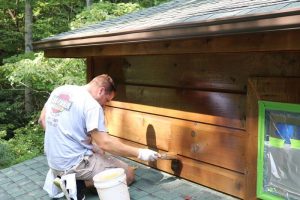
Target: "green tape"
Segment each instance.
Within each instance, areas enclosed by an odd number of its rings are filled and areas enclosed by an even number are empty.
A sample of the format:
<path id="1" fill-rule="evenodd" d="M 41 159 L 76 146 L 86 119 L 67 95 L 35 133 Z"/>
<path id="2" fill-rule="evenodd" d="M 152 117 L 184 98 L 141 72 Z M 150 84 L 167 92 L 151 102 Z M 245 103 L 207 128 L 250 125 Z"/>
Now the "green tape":
<path id="1" fill-rule="evenodd" d="M 291 143 L 291 148 L 298 149 L 300 149 L 300 140 L 292 139 L 290 139 Z"/>
<path id="2" fill-rule="evenodd" d="M 273 137 L 269 137 L 269 143 L 271 146 L 279 148 L 283 148 L 284 144 L 284 140 L 277 138 Z"/>

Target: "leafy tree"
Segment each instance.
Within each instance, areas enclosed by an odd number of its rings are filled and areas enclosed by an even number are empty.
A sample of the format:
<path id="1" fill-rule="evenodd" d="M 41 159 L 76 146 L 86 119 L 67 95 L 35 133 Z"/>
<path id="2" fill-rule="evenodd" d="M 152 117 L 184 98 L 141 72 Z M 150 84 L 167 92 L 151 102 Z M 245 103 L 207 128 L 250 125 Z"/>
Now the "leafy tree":
<path id="1" fill-rule="evenodd" d="M 31 53 L 29 54 L 24 54 L 20 56 L 13 57 L 5 60 L 6 63 L 2 66 L 2 70 L 6 73 L 6 78 L 12 86 L 16 87 L 20 87 L 25 85 L 25 80 L 27 79 L 32 81 L 31 84 L 32 89 L 36 92 L 47 94 L 56 87 L 60 85 L 67 84 L 81 84 L 85 83 L 85 64 L 83 59 L 73 59 L 69 58 L 63 59 L 45 58 L 42 53 Z"/>
<path id="2" fill-rule="evenodd" d="M 45 1 L 41 0 L 36 1 L 33 7 L 33 14 L 34 18 L 33 31 L 33 37 L 34 41 L 35 41 L 63 32 L 70 30 L 69 23 L 75 18 L 76 14 L 80 13 L 84 9 L 85 5 L 85 1 L 83 0 L 77 1 L 79 0 L 66 0 L 62 1 L 52 0 Z"/>
<path id="3" fill-rule="evenodd" d="M 75 20 L 70 23 L 70 27 L 71 29 L 75 29 L 102 21 L 121 16 L 125 14 L 129 13 L 145 8 L 158 5 L 159 4 L 169 1 L 170 0 L 109 0 L 101 1 L 101 0 L 97 3 L 94 3 L 94 4 L 86 8 L 81 12 L 77 14 Z"/>
<path id="4" fill-rule="evenodd" d="M 39 40 L 43 38 L 69 30 L 69 24 L 73 19 L 77 13 L 81 12 L 85 5 L 85 0 L 66 0 L 62 1 L 52 0 L 45 1 L 43 0 L 18 0 L 14 1 L 8 0 L 0 0 L 0 34 L 1 38 L 0 49 L 0 66 L 3 59 L 13 55 L 19 54 L 24 52 L 25 15 L 25 1 L 27 1 L 31 3 L 33 13 L 32 17 L 33 23 L 33 28 L 32 37 L 34 41 Z"/>
<path id="5" fill-rule="evenodd" d="M 0 140 L 0 169 L 3 168 L 4 168 L 12 164 L 14 159 L 14 156 L 10 149 L 8 144 L 5 142 L 1 142 Z"/>
<path id="6" fill-rule="evenodd" d="M 0 34 L 1 38 L 0 49 L 0 65 L 3 58 L 22 52 L 24 48 L 23 26 L 24 4 L 17 2 L 19 1 L 1 0 L 0 3 Z"/>
<path id="7" fill-rule="evenodd" d="M 98 3 L 94 3 L 90 8 L 84 9 L 81 13 L 76 16 L 75 20 L 70 23 L 71 29 L 76 29 L 80 27 L 85 26 L 92 24 L 112 18 L 119 16 L 141 9 L 140 5 L 136 3 L 118 3 L 104 2 L 100 2 Z"/>
<path id="8" fill-rule="evenodd" d="M 25 53 L 32 52 L 33 48 L 32 43 L 32 11 L 31 0 L 25 0 L 25 42 Z M 31 81 L 29 80 L 25 80 L 26 84 L 30 86 L 29 87 L 25 87 L 25 92 L 24 96 L 25 102 L 25 112 L 28 114 L 32 112 L 33 111 L 32 98 Z"/>

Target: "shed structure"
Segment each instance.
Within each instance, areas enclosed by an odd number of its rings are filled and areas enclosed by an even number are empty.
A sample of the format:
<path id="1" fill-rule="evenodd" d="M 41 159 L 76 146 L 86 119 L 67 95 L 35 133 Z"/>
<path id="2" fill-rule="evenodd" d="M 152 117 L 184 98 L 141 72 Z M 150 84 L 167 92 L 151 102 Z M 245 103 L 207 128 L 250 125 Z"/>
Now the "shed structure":
<path id="1" fill-rule="evenodd" d="M 97 75 L 104 73 L 110 74 L 117 84 L 117 96 L 106 108 L 107 125 L 111 134 L 126 143 L 139 147 L 146 147 L 164 152 L 176 152 L 182 162 L 162 160 L 145 164 L 242 199 L 256 199 L 256 187 L 258 116 L 258 100 L 266 100 L 300 104 L 300 0 L 174 0 L 155 7 L 50 37 L 34 43 L 35 49 L 44 50 L 46 57 L 73 58 L 87 58 L 87 79 L 90 80 Z"/>

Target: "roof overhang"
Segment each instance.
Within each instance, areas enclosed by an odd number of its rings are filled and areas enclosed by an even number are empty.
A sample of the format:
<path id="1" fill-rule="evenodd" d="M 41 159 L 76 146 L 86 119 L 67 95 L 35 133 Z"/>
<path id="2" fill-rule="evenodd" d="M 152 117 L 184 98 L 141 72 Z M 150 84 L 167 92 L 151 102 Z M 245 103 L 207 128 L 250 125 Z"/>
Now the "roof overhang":
<path id="1" fill-rule="evenodd" d="M 72 37 L 56 40 L 43 40 L 34 42 L 34 50 L 41 50 L 67 48 L 90 46 L 97 46 L 114 44 L 133 43 L 169 40 L 173 40 L 190 38 L 214 36 L 237 34 L 253 33 L 262 32 L 283 30 L 298 29 L 300 28 L 300 9 L 291 9 L 288 10 L 266 14 L 259 14 L 240 17 L 234 17 L 189 23 L 182 23 L 160 26 L 153 27 L 145 29 L 135 30 L 120 31 L 112 33 L 97 35 L 93 35 L 81 37 Z"/>

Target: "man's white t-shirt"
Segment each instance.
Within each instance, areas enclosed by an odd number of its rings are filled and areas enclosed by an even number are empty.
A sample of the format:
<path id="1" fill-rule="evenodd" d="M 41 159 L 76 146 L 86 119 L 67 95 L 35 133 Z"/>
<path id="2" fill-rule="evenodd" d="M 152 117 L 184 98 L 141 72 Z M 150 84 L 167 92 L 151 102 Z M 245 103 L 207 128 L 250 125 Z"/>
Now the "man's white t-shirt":
<path id="1" fill-rule="evenodd" d="M 77 164 L 82 160 L 83 156 L 92 154 L 92 145 L 90 136 L 87 132 L 97 129 L 103 132 L 107 132 L 105 125 L 104 115 L 102 107 L 90 94 L 83 86 L 67 85 L 57 88 L 53 91 L 45 105 L 46 113 L 45 121 L 46 123 L 44 147 L 48 162 L 50 168 L 62 171 L 67 170 Z"/>

